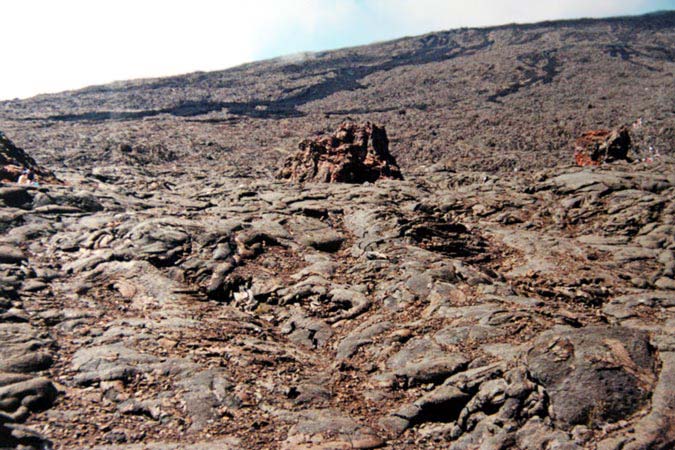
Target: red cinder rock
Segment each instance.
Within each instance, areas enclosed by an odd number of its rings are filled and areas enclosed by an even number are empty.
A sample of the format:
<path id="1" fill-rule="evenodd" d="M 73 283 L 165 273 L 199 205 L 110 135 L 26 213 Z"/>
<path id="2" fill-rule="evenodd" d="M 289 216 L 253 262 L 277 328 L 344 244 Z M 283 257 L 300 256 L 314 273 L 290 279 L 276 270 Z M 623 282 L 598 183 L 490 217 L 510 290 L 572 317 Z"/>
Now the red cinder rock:
<path id="1" fill-rule="evenodd" d="M 351 122 L 344 122 L 333 135 L 303 140 L 299 145 L 299 151 L 287 159 L 277 174 L 278 178 L 301 182 L 311 181 L 318 182 L 337 182 L 354 183 L 373 182 L 379 179 L 403 179 L 394 157 L 389 153 L 388 140 L 385 129 L 369 122 L 358 124 Z"/>
<path id="2" fill-rule="evenodd" d="M 622 127 L 617 129 L 611 130 L 602 129 L 589 131 L 583 134 L 575 141 L 574 150 L 574 156 L 576 163 L 580 166 L 596 166 L 605 162 L 609 162 L 622 159 L 627 159 L 627 154 L 631 147 L 631 139 L 627 127 Z"/>

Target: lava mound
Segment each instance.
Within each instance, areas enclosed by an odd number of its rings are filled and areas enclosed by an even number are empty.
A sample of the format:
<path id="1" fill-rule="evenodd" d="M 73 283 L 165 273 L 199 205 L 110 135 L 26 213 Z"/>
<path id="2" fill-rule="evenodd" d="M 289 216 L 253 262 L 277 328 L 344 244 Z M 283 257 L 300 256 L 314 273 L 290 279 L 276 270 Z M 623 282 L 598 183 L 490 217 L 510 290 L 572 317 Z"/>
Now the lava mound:
<path id="1" fill-rule="evenodd" d="M 15 182 L 24 170 L 29 169 L 41 179 L 54 179 L 54 175 L 50 171 L 39 166 L 35 160 L 22 149 L 15 146 L 13 142 L 6 137 L 4 133 L 0 131 L 0 181 L 11 182 Z"/>
<path id="2" fill-rule="evenodd" d="M 627 159 L 627 155 L 632 146 L 630 134 L 625 126 L 614 130 L 610 130 L 602 129 L 589 131 L 583 134 L 575 141 L 574 150 L 574 156 L 576 163 L 580 166 L 588 166 L 599 165 L 605 162 L 611 162 L 617 160 Z"/>
<path id="3" fill-rule="evenodd" d="M 349 121 L 341 124 L 334 134 L 301 141 L 298 151 L 287 159 L 277 174 L 278 178 L 301 182 L 311 181 L 318 182 L 333 182 L 354 183 L 373 182 L 379 179 L 404 179 L 394 157 L 389 152 L 389 142 L 385 128 L 371 123 L 357 124 Z"/>

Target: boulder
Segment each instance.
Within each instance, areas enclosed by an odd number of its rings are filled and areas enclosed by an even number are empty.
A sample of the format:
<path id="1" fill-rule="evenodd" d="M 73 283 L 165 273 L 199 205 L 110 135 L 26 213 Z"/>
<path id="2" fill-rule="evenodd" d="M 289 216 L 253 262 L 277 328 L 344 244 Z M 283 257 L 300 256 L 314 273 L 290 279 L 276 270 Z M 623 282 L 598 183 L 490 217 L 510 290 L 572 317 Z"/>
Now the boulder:
<path id="1" fill-rule="evenodd" d="M 565 327 L 556 327 L 540 335 L 526 357 L 531 377 L 545 388 L 550 399 L 552 416 L 559 428 L 570 429 L 575 425 L 602 426 L 607 423 L 626 419 L 648 403 L 656 381 L 655 356 L 647 332 L 622 327 L 590 326 L 580 329 Z"/>
<path id="2" fill-rule="evenodd" d="M 631 138 L 627 127 L 622 127 L 612 130 L 602 129 L 592 130 L 584 133 L 575 141 L 574 148 L 574 157 L 578 166 L 596 166 L 606 162 L 610 162 L 618 160 L 627 160 L 628 151 L 631 149 Z"/>
<path id="3" fill-rule="evenodd" d="M 373 182 L 379 179 L 395 179 L 399 180 L 403 178 L 395 159 L 389 152 L 388 146 L 389 142 L 385 129 L 369 122 L 358 124 L 351 122 L 343 122 L 334 134 L 305 140 L 300 143 L 298 152 L 287 158 L 277 175 L 278 178 L 301 182 L 335 182 L 354 183 Z"/>

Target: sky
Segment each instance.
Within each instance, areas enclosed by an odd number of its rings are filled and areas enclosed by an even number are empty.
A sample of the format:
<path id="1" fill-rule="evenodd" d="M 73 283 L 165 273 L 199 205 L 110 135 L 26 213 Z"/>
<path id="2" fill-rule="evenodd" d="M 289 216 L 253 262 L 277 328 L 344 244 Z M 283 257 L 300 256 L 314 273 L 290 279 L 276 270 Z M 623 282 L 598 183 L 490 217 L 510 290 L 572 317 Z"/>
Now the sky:
<path id="1" fill-rule="evenodd" d="M 165 76 L 198 71 L 218 70 L 266 58 L 366 44 L 401 37 L 454 28 L 531 22 L 569 18 L 641 14 L 654 11 L 675 9 L 675 0 L 361 0 L 17 0 L 2 3 L 2 37 L 0 45 L 0 99 L 24 98 L 42 93 L 57 92 L 120 80 Z"/>

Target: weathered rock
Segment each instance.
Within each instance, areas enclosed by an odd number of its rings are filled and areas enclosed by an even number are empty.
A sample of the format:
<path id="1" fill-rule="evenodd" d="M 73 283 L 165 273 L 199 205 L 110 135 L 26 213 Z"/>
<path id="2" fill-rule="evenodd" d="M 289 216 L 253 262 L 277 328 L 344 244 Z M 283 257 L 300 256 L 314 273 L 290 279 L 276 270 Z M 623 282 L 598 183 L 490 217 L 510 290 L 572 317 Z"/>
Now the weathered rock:
<path id="1" fill-rule="evenodd" d="M 34 372 L 47 369 L 52 365 L 53 359 L 50 354 L 43 351 L 31 351 L 28 348 L 26 353 L 5 359 L 5 360 L 0 361 L 0 371 L 24 373 Z"/>
<path id="2" fill-rule="evenodd" d="M 10 414 L 15 420 L 20 421 L 26 418 L 29 411 L 38 411 L 50 407 L 56 397 L 57 392 L 52 382 L 45 378 L 35 378 L 30 380 L 20 381 L 0 387 L 0 410 Z"/>
<path id="3" fill-rule="evenodd" d="M 580 166 L 588 166 L 599 165 L 605 162 L 610 162 L 627 158 L 628 152 L 631 148 L 631 139 L 627 127 L 622 127 L 617 129 L 611 130 L 602 129 L 589 131 L 583 134 L 575 141 L 574 148 L 574 156 L 576 163 Z"/>
<path id="4" fill-rule="evenodd" d="M 22 261 L 26 260 L 26 257 L 20 248 L 0 245 L 0 263 L 17 264 L 21 263 Z"/>
<path id="5" fill-rule="evenodd" d="M 437 388 L 415 401 L 414 405 L 420 409 L 420 415 L 415 417 L 416 420 L 423 421 L 430 419 L 439 418 L 448 422 L 456 419 L 470 398 L 468 394 L 451 385 L 437 386 Z"/>
<path id="6" fill-rule="evenodd" d="M 339 182 L 354 183 L 373 182 L 379 179 L 403 179 L 400 170 L 394 158 L 389 152 L 388 146 L 389 142 L 384 127 L 380 127 L 369 122 L 360 125 L 353 122 L 344 122 L 333 135 L 304 140 L 299 145 L 299 151 L 287 159 L 277 174 L 278 178 L 301 182 L 313 181 L 318 182 Z"/>
<path id="7" fill-rule="evenodd" d="M 384 442 L 371 428 L 360 424 L 349 417 L 345 416 L 334 410 L 310 410 L 303 413 L 296 424 L 289 430 L 287 439 L 281 447 L 285 450 L 295 449 L 314 450 L 326 450 L 369 449 L 381 447 Z"/>
<path id="8" fill-rule="evenodd" d="M 401 350 L 388 359 L 387 365 L 391 370 L 377 377 L 378 381 L 386 385 L 400 384 L 405 387 L 428 383 L 437 383 L 441 382 L 453 374 L 465 368 L 468 363 L 467 359 L 460 354 L 446 352 L 437 344 L 430 339 L 415 339 L 406 343 Z"/>
<path id="9" fill-rule="evenodd" d="M 139 352 L 118 343 L 114 344 L 82 348 L 73 355 L 72 368 L 79 373 L 73 378 L 76 383 L 85 385 L 100 381 L 119 380 L 128 380 L 138 372 L 151 370 L 149 364 L 157 362 L 157 358 Z"/>
<path id="10" fill-rule="evenodd" d="M 340 235 L 337 231 L 320 220 L 313 218 L 303 216 L 295 219 L 288 224 L 288 226 L 292 233 L 301 244 L 321 251 L 332 252 L 338 251 L 344 241 L 344 237 Z"/>
<path id="11" fill-rule="evenodd" d="M 330 291 L 329 296 L 334 303 L 340 307 L 348 307 L 345 311 L 339 313 L 328 320 L 329 323 L 333 323 L 342 320 L 354 318 L 363 313 L 371 307 L 371 301 L 365 295 L 357 291 L 353 290 L 339 288 Z"/>
<path id="12" fill-rule="evenodd" d="M 117 145 L 109 145 L 106 149 L 107 159 L 112 163 L 129 163 L 142 165 L 155 164 L 177 160 L 177 155 L 175 151 L 168 149 L 164 144 L 144 145 L 132 145 L 126 141 Z"/>
<path id="13" fill-rule="evenodd" d="M 516 434 L 516 442 L 519 448 L 526 450 L 537 450 L 547 448 L 561 450 L 580 450 L 582 447 L 574 443 L 566 433 L 562 431 L 553 429 L 550 425 L 545 424 L 540 418 L 536 417 L 528 421 Z"/>
<path id="14" fill-rule="evenodd" d="M 243 448 L 239 439 L 231 437 L 227 438 L 209 439 L 192 444 L 188 444 L 184 442 L 160 442 L 136 444 L 123 444 L 126 440 L 126 435 L 121 431 L 112 431 L 107 434 L 109 439 L 105 440 L 112 441 L 120 440 L 119 444 L 124 445 L 105 445 L 92 447 L 92 450 L 210 450 L 214 449 L 225 450 L 237 450 Z"/>
<path id="15" fill-rule="evenodd" d="M 371 343 L 374 337 L 388 330 L 392 327 L 392 323 L 388 321 L 383 320 L 381 316 L 374 316 L 375 320 L 371 319 L 355 329 L 340 342 L 336 349 L 336 359 L 343 360 L 352 356 L 357 352 L 359 348 L 367 344 Z"/>
<path id="16" fill-rule="evenodd" d="M 324 321 L 306 316 L 298 310 L 294 310 L 291 314 L 290 318 L 282 324 L 280 331 L 288 336 L 292 341 L 310 348 L 319 348 L 324 346 L 333 333 L 330 327 Z"/>
<path id="17" fill-rule="evenodd" d="M 291 184 L 259 178 L 202 177 L 189 167 L 137 174 L 132 167 L 115 168 L 116 178 L 71 179 L 68 186 L 28 187 L 6 193 L 16 206 L 0 207 L 0 247 L 11 250 L 0 264 L 0 371 L 0 390 L 49 374 L 65 395 L 45 412 L 31 416 L 32 393 L 7 396 L 0 403 L 11 421 L 28 419 L 66 449 L 102 445 L 107 449 L 172 448 L 183 438 L 198 448 L 226 448 L 232 435 L 233 448 L 342 448 L 363 447 L 478 449 L 592 448 L 602 439 L 609 449 L 671 447 L 673 355 L 675 347 L 675 298 L 664 282 L 673 275 L 673 179 L 667 166 L 652 169 L 638 164 L 587 168 L 560 167 L 535 174 L 500 176 L 458 172 L 412 174 L 408 181 L 367 184 Z M 592 327 L 602 319 L 622 327 Z M 550 346 L 543 329 L 560 337 Z M 565 360 L 566 339 L 574 350 Z M 659 352 L 648 347 L 646 330 Z M 93 426 L 84 427 L 79 418 L 85 416 Z M 573 328 L 554 328 L 554 324 L 573 324 Z M 511 214 L 529 222 L 505 219 Z"/>
<path id="18" fill-rule="evenodd" d="M 438 252 L 451 257 L 475 255 L 484 251 L 485 243 L 482 238 L 475 233 L 470 232 L 464 224 L 451 221 L 449 217 L 437 210 L 428 211 L 423 208 L 418 211 L 402 224 L 401 229 L 403 235 L 410 238 L 413 242 L 430 251 Z"/>
<path id="19" fill-rule="evenodd" d="M 535 342 L 527 357 L 530 374 L 536 381 L 544 386 L 550 398 L 553 418 L 559 426 L 568 429 L 577 424 L 587 424 L 598 426 L 626 418 L 646 404 L 656 381 L 654 355 L 646 332 L 620 327 L 594 326 L 581 329 L 562 327 L 543 333 Z"/>
<path id="20" fill-rule="evenodd" d="M 220 409 L 225 408 L 235 409 L 240 406 L 240 402 L 238 398 L 232 394 L 233 383 L 227 379 L 224 371 L 216 369 L 209 369 L 184 379 L 179 383 L 187 390 L 183 395 L 185 406 L 192 420 L 191 431 L 197 431 L 207 426 L 209 422 L 216 420 L 221 416 Z"/>

